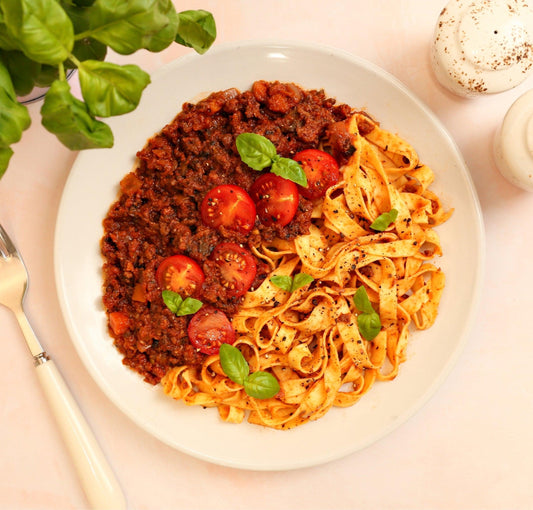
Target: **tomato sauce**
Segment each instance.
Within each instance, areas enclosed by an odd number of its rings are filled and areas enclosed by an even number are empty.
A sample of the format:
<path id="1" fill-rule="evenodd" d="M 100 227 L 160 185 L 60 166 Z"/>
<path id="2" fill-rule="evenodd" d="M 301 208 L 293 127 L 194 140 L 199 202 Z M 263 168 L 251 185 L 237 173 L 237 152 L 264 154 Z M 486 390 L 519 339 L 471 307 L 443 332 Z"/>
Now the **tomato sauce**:
<path id="1" fill-rule="evenodd" d="M 191 316 L 177 317 L 164 304 L 156 275 L 160 262 L 167 257 L 180 254 L 195 259 L 205 274 L 201 297 L 202 302 L 225 312 L 230 317 L 242 300 L 241 296 L 228 297 L 216 263 L 209 258 L 216 246 L 223 242 L 236 243 L 248 248 L 275 237 L 289 239 L 308 232 L 312 203 L 301 196 L 295 218 L 287 225 L 263 225 L 257 220 L 252 231 L 244 233 L 222 227 L 217 229 L 205 225 L 201 220 L 200 205 L 206 194 L 216 186 L 227 184 L 236 185 L 248 191 L 260 173 L 251 169 L 241 161 L 235 145 L 235 138 L 239 133 L 252 132 L 268 137 L 275 145 L 279 155 L 290 158 L 300 151 L 326 144 L 341 164 L 350 156 L 351 145 L 339 127 L 350 116 L 351 108 L 344 104 L 338 105 L 321 90 L 306 91 L 291 83 L 257 81 L 250 90 L 241 93 L 235 89 L 217 92 L 196 104 L 186 103 L 175 119 L 149 140 L 146 146 L 137 153 L 138 167 L 121 181 L 121 192 L 103 222 L 104 234 L 101 243 L 103 258 L 103 304 L 108 315 L 120 313 L 120 330 L 109 329 L 117 348 L 123 357 L 123 363 L 142 375 L 147 382 L 157 384 L 170 367 L 185 364 L 199 364 L 205 356 L 192 346 L 186 333 Z M 257 272 L 252 288 L 258 286 L 268 273 L 268 267 L 256 259 Z"/>

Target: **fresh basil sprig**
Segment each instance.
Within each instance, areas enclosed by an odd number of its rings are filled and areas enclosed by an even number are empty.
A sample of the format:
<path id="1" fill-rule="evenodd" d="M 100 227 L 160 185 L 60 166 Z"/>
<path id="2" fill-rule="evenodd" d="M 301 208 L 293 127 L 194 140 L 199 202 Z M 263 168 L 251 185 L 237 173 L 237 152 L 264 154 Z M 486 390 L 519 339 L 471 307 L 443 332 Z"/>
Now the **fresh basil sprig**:
<path id="1" fill-rule="evenodd" d="M 270 281 L 276 286 L 288 292 L 292 292 L 314 281 L 314 279 L 311 275 L 304 273 L 298 273 L 293 277 L 286 275 L 275 275 L 270 278 Z"/>
<path id="2" fill-rule="evenodd" d="M 257 371 L 250 374 L 248 363 L 239 349 L 229 344 L 223 343 L 220 347 L 219 355 L 221 366 L 225 374 L 234 382 L 243 386 L 246 393 L 253 398 L 262 399 L 266 399 L 274 397 L 280 390 L 279 382 L 271 373 L 264 371 Z"/>
<path id="3" fill-rule="evenodd" d="M 304 187 L 307 187 L 307 177 L 301 165 L 292 159 L 283 157 L 277 154 L 276 146 L 267 138 L 261 135 L 254 133 L 242 133 L 237 136 L 236 141 L 236 146 L 242 161 L 255 170 L 260 171 L 268 167 L 272 173 L 292 181 Z"/>
<path id="4" fill-rule="evenodd" d="M 113 132 L 96 118 L 120 115 L 131 111 L 138 106 L 142 93 L 150 81 L 149 75 L 135 65 L 121 65 L 104 62 L 108 47 L 120 54 L 127 55 L 143 49 L 157 53 L 175 42 L 192 48 L 199 53 L 205 53 L 216 39 L 216 27 L 213 15 L 203 10 L 176 11 L 172 0 L 130 0 L 122 2 L 115 0 L 0 0 L 0 178 L 7 169 L 12 152 L 10 146 L 21 138 L 23 131 L 29 127 L 30 119 L 26 106 L 18 103 L 17 97 L 28 95 L 34 87 L 51 87 L 45 99 L 41 113 L 45 128 L 56 135 L 60 141 L 70 149 L 75 150 L 113 146 Z M 53 85 L 67 80 L 67 69 L 78 68 L 83 101 L 73 98 L 68 87 Z M 54 109 L 68 115 L 64 119 Z"/>
<path id="5" fill-rule="evenodd" d="M 377 336 L 381 329 L 381 321 L 379 316 L 372 306 L 365 288 L 363 286 L 359 287 L 354 295 L 353 300 L 356 307 L 360 313 L 357 316 L 358 327 L 361 334 L 366 340 L 371 341 Z"/>
<path id="6" fill-rule="evenodd" d="M 383 231 L 387 229 L 396 219 L 398 215 L 398 211 L 396 209 L 392 209 L 388 212 L 383 213 L 379 216 L 378 216 L 370 226 L 374 230 L 379 231 Z"/>
<path id="7" fill-rule="evenodd" d="M 162 290 L 162 299 L 169 310 L 177 316 L 182 316 L 194 314 L 201 308 L 203 303 L 195 298 L 187 297 L 184 299 L 177 293 L 170 290 Z"/>

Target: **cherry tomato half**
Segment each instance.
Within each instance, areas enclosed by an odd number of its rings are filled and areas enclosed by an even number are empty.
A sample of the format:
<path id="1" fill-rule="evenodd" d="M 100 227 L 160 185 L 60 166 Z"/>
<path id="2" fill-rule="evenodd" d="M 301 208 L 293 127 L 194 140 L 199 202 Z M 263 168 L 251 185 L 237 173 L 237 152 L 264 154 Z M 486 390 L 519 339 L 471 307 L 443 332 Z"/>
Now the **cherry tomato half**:
<path id="1" fill-rule="evenodd" d="M 256 206 L 257 213 L 262 223 L 268 226 L 275 225 L 285 226 L 292 220 L 296 213 L 298 206 L 299 199 L 297 186 L 294 182 L 271 173 L 265 173 L 258 178 L 252 185 L 250 189 L 250 195 Z"/>
<path id="2" fill-rule="evenodd" d="M 234 185 L 220 185 L 210 190 L 204 198 L 201 204 L 200 211 L 202 220 L 205 225 L 215 228 L 222 226 L 243 233 L 248 233 L 254 227 L 256 215 L 256 209 L 254 203 L 246 191 L 238 186 Z"/>
<path id="3" fill-rule="evenodd" d="M 161 289 L 174 291 L 183 297 L 188 296 L 192 296 L 200 290 L 205 279 L 205 275 L 199 265 L 192 258 L 182 255 L 175 255 L 166 258 L 161 262 L 156 272 L 156 278 Z"/>
<path id="4" fill-rule="evenodd" d="M 235 243 L 225 242 L 217 245 L 213 251 L 211 257 L 218 265 L 222 279 L 222 284 L 225 288 L 228 297 L 236 297 L 244 295 L 249 289 L 255 279 L 257 268 L 255 258 L 248 250 Z"/>
<path id="5" fill-rule="evenodd" d="M 301 165 L 306 175 L 308 183 L 307 187 L 298 186 L 300 193 L 306 198 L 313 200 L 324 196 L 327 189 L 337 183 L 340 177 L 339 166 L 336 160 L 329 154 L 323 151 L 316 149 L 306 149 L 296 154 L 293 159 Z"/>
<path id="6" fill-rule="evenodd" d="M 208 355 L 215 354 L 219 351 L 220 345 L 223 343 L 233 344 L 236 338 L 234 330 L 227 316 L 221 311 L 209 305 L 205 305 L 197 312 L 192 317 L 188 326 L 188 336 L 192 345 L 201 352 Z"/>

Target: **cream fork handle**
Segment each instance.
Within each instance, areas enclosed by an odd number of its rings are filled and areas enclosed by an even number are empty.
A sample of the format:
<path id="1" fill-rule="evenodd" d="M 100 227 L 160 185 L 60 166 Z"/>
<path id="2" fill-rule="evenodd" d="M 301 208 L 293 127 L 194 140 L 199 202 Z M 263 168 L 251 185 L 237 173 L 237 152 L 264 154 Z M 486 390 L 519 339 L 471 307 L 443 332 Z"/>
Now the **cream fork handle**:
<path id="1" fill-rule="evenodd" d="M 46 353 L 37 338 L 23 310 L 22 305 L 17 303 L 12 309 L 18 322 L 34 360 L 37 375 L 72 459 L 91 509 L 96 510 L 123 510 L 127 507 L 125 498 L 115 476 L 79 407 L 55 364 Z"/>
<path id="2" fill-rule="evenodd" d="M 44 355 L 41 363 L 36 366 L 36 370 L 38 377 L 74 463 L 87 498 L 92 509 L 99 510 L 121 510 L 126 509 L 126 502 L 120 486 L 90 428 L 54 362 Z"/>

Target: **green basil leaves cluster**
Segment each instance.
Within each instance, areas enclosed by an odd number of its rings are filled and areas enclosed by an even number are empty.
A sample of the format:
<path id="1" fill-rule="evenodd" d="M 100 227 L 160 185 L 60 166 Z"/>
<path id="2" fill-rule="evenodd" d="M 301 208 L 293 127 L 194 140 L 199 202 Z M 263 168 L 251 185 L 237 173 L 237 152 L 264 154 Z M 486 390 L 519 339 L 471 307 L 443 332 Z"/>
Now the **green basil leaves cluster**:
<path id="1" fill-rule="evenodd" d="M 261 135 L 253 133 L 242 133 L 237 136 L 236 141 L 236 146 L 242 161 L 255 170 L 259 171 L 269 167 L 271 172 L 279 176 L 292 181 L 304 187 L 307 187 L 307 177 L 302 167 L 295 161 L 289 158 L 282 157 L 278 155 L 275 145 L 267 138 Z"/>
<path id="2" fill-rule="evenodd" d="M 356 307 L 360 312 L 357 316 L 358 327 L 361 334 L 366 340 L 371 341 L 377 336 L 381 329 L 381 321 L 379 316 L 372 306 L 365 288 L 363 286 L 359 287 L 354 295 L 353 300 Z"/>
<path id="3" fill-rule="evenodd" d="M 234 382 L 243 386 L 246 393 L 253 398 L 262 399 L 273 398 L 280 390 L 279 382 L 271 373 L 264 371 L 258 371 L 251 373 L 249 367 L 248 363 L 239 349 L 231 345 L 223 343 L 220 347 L 219 355 L 222 368 L 225 374 Z"/>
<path id="4" fill-rule="evenodd" d="M 311 275 L 304 273 L 298 273 L 293 277 L 286 275 L 275 275 L 270 278 L 270 280 L 273 284 L 279 288 L 288 292 L 293 292 L 298 289 L 314 281 L 314 279 Z"/>
<path id="5" fill-rule="evenodd" d="M 216 26 L 212 14 L 202 10 L 176 11 L 172 0 L 0 0 L 0 177 L 5 173 L 12 153 L 11 145 L 19 141 L 23 132 L 31 124 L 27 108 L 18 102 L 17 97 L 28 95 L 34 87 L 50 87 L 41 110 L 43 125 L 71 150 L 112 147 L 113 133 L 105 123 L 97 119 L 128 113 L 138 106 L 143 91 L 150 82 L 150 76 L 136 65 L 121 65 L 103 62 L 109 48 L 122 55 L 128 55 L 142 49 L 154 52 L 160 52 L 174 42 L 190 47 L 202 55 L 211 45 L 216 38 Z M 72 96 L 66 77 L 71 68 L 78 69 L 83 102 Z"/>
<path id="6" fill-rule="evenodd" d="M 162 299 L 169 310 L 177 316 L 182 316 L 195 314 L 203 305 L 201 301 L 194 298 L 188 297 L 184 299 L 176 292 L 168 290 L 162 290 Z"/>

